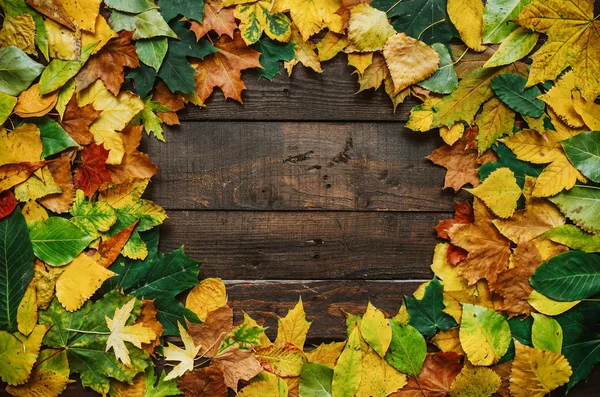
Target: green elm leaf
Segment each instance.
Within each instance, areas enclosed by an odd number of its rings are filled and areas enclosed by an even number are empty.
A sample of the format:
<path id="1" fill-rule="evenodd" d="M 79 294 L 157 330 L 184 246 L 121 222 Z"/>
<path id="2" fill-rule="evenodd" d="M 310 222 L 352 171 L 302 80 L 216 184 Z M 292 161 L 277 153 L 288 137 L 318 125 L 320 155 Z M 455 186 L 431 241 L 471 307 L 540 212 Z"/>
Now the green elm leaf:
<path id="1" fill-rule="evenodd" d="M 35 123 L 40 131 L 40 135 L 43 147 L 42 158 L 46 158 L 54 154 L 61 152 L 67 148 L 72 147 L 77 147 L 79 146 L 63 128 L 60 124 L 46 116 L 36 120 Z"/>
<path id="2" fill-rule="evenodd" d="M 600 233 L 600 187 L 585 185 L 575 185 L 571 190 L 562 192 L 555 196 L 549 198 L 552 202 L 558 206 L 562 213 L 570 219 L 577 225 L 587 232 L 596 233 Z"/>
<path id="3" fill-rule="evenodd" d="M 418 330 L 424 336 L 428 338 L 432 337 L 437 331 L 437 329 L 446 330 L 457 325 L 456 321 L 449 315 L 442 310 L 445 308 L 443 301 L 442 286 L 438 279 L 435 276 L 425 289 L 423 299 L 419 300 L 413 297 L 405 296 L 407 309 L 410 316 L 409 324 Z"/>
<path id="4" fill-rule="evenodd" d="M 494 44 L 501 43 L 518 25 L 512 22 L 520 13 L 525 5 L 529 4 L 531 0 L 487 0 L 483 16 L 483 43 L 488 44 Z"/>
<path id="5" fill-rule="evenodd" d="M 561 144 L 570 162 L 584 175 L 595 182 L 600 183 L 600 131 L 590 131 L 581 133 L 561 142 Z"/>
<path id="6" fill-rule="evenodd" d="M 162 15 L 166 21 L 170 21 L 179 15 L 196 21 L 201 23 L 204 15 L 204 0 L 159 0 L 158 3 Z"/>
<path id="7" fill-rule="evenodd" d="M 32 245 L 29 238 L 27 224 L 18 205 L 11 214 L 0 220 L 0 302 L 0 330 L 12 332 L 17 330 L 17 312 L 20 303 L 34 274 L 34 257 Z"/>
<path id="8" fill-rule="evenodd" d="M 32 82 L 42 73 L 44 66 L 34 61 L 20 49 L 14 46 L 5 47 L 0 49 L 0 92 L 10 95 L 16 96 L 29 87 Z"/>
<path id="9" fill-rule="evenodd" d="M 273 79 L 275 75 L 279 74 L 280 69 L 279 65 L 279 61 L 289 61 L 295 57 L 294 49 L 295 43 L 281 43 L 266 37 L 252 45 L 252 48 L 261 53 L 259 60 L 263 68 L 258 70 L 258 74 L 259 78 L 263 77 L 269 80 Z"/>
<path id="10" fill-rule="evenodd" d="M 420 86 L 433 92 L 443 94 L 449 94 L 455 90 L 458 85 L 458 78 L 453 65 L 453 61 L 449 52 L 446 46 L 440 43 L 435 43 L 430 46 L 437 52 L 440 57 L 440 63 L 437 71 L 432 76 L 417 84 Z"/>
<path id="11" fill-rule="evenodd" d="M 552 299 L 559 301 L 573 301 L 588 298 L 600 292 L 600 255 L 572 250 L 560 254 L 553 257 L 539 266 L 530 279 L 531 286 L 538 292 Z"/>
<path id="12" fill-rule="evenodd" d="M 425 359 L 427 351 L 426 341 L 420 333 L 413 327 L 393 320 L 389 320 L 392 330 L 392 338 L 390 346 L 385 356 L 387 362 L 399 371 L 413 377 L 418 377 Z"/>
<path id="13" fill-rule="evenodd" d="M 299 381 L 299 393 L 301 396 L 322 397 L 332 397 L 332 390 L 333 369 L 321 364 L 308 362 L 304 364 Z"/>
<path id="14" fill-rule="evenodd" d="M 600 252 L 600 234 L 593 234 L 585 232 L 575 225 L 570 225 L 561 225 L 542 234 L 540 237 L 549 239 L 560 244 L 568 246 L 569 248 L 586 252 Z"/>
<path id="15" fill-rule="evenodd" d="M 114 10 L 112 11 L 109 23 L 112 29 L 116 31 L 125 30 L 132 31 L 134 40 L 164 36 L 177 38 L 177 36 L 165 21 L 157 9 L 151 9 L 138 14 L 130 14 Z"/>
<path id="16" fill-rule="evenodd" d="M 60 217 L 52 217 L 46 220 L 35 222 L 30 229 L 29 234 L 35 256 L 51 266 L 62 266 L 70 262 L 82 252 L 88 245 L 93 238 L 86 234 L 68 220 Z"/>
<path id="17" fill-rule="evenodd" d="M 522 76 L 514 74 L 501 74 L 492 78 L 491 82 L 491 86 L 496 96 L 514 111 L 527 116 L 538 118 L 544 114 L 545 104 L 540 100 L 536 98 L 542 93 L 536 86 L 525 89 L 527 80 Z"/>
<path id="18" fill-rule="evenodd" d="M 165 37 L 157 37 L 155 38 L 138 40 L 136 43 L 136 52 L 139 58 L 142 62 L 158 71 L 167 52 L 168 46 L 168 39 Z"/>
<path id="19" fill-rule="evenodd" d="M 554 318 L 538 313 L 532 313 L 534 320 L 532 328 L 532 343 L 536 349 L 541 350 L 550 351 L 556 353 L 560 353 L 562 348 L 563 334 L 560 324 Z"/>

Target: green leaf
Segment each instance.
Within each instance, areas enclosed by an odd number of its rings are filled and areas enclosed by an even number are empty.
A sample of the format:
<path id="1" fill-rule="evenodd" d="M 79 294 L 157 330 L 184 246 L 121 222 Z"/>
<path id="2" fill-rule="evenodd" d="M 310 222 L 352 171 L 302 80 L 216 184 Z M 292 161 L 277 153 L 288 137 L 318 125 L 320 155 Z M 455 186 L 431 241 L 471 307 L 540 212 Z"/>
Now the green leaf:
<path id="1" fill-rule="evenodd" d="M 138 14 L 130 14 L 114 10 L 112 11 L 109 23 L 112 29 L 116 31 L 124 30 L 133 31 L 133 40 L 163 36 L 177 38 L 177 36 L 165 21 L 157 9 L 151 9 Z"/>
<path id="2" fill-rule="evenodd" d="M 291 34 L 291 21 L 284 13 L 271 13 L 269 9 L 271 2 L 262 1 L 249 4 L 241 4 L 235 10 L 235 18 L 240 20 L 239 27 L 242 37 L 247 45 L 255 44 L 261 37 L 264 32 L 269 38 L 283 42 L 289 41 Z"/>
<path id="3" fill-rule="evenodd" d="M 587 233 L 576 226 L 572 225 L 562 225 L 544 233 L 539 237 L 549 239 L 560 244 L 568 246 L 570 248 L 586 252 L 600 252 L 600 235 Z"/>
<path id="4" fill-rule="evenodd" d="M 484 68 L 496 67 L 510 64 L 528 55 L 538 42 L 539 34 L 522 27 L 519 27 L 510 33 L 502 42 L 502 43 L 497 50 L 488 61 L 484 64 Z"/>
<path id="5" fill-rule="evenodd" d="M 165 382 L 164 379 L 167 374 L 163 371 L 161 371 L 157 382 L 157 378 L 155 374 L 155 369 L 153 366 L 149 366 L 146 370 L 145 374 L 146 392 L 144 397 L 162 397 L 180 395 L 181 393 L 177 386 L 177 379 L 172 379 Z"/>
<path id="6" fill-rule="evenodd" d="M 110 8 L 116 10 L 131 13 L 137 14 L 157 7 L 152 0 L 129 0 L 125 1 L 121 0 L 105 0 L 105 5 Z"/>
<path id="7" fill-rule="evenodd" d="M 38 221 L 33 224 L 29 234 L 33 247 L 34 252 L 37 257 L 49 265 L 54 266 L 61 266 L 70 262 L 82 252 L 89 244 L 92 238 L 66 219 L 58 217 L 52 217 L 43 221 Z"/>
<path id="8" fill-rule="evenodd" d="M 458 36 L 458 35 L 447 14 L 447 0 L 417 0 L 409 1 L 387 0 L 373 0 L 371 6 L 387 13 L 389 18 L 394 18 L 391 24 L 397 32 L 403 32 L 409 36 L 423 41 L 428 44 L 432 44 L 438 42 L 444 44 L 449 44 L 451 39 Z"/>
<path id="9" fill-rule="evenodd" d="M 17 102 L 17 98 L 13 96 L 0 92 L 0 125 L 2 125 L 11 114 Z"/>
<path id="10" fill-rule="evenodd" d="M 420 86 L 433 92 L 443 94 L 449 94 L 455 90 L 458 85 L 458 78 L 453 66 L 454 64 L 450 54 L 446 46 L 440 43 L 435 43 L 430 46 L 438 53 L 440 60 L 438 69 L 432 76 L 417 84 Z"/>
<path id="11" fill-rule="evenodd" d="M 94 238 L 100 237 L 100 232 L 107 232 L 113 224 L 117 221 L 117 216 L 115 210 L 105 202 L 100 201 L 92 202 L 88 201 L 83 191 L 78 189 L 76 193 L 76 198 L 69 212 L 73 216 L 70 221 L 88 235 Z"/>
<path id="12" fill-rule="evenodd" d="M 501 43 L 518 25 L 512 22 L 520 13 L 525 5 L 529 4 L 530 0 L 487 0 L 483 16 L 483 43 L 490 44 L 494 44 Z"/>
<path id="13" fill-rule="evenodd" d="M 320 397 L 332 397 L 332 389 L 333 369 L 318 363 L 312 363 L 305 363 L 299 380 L 299 395 L 303 396 Z"/>
<path id="14" fill-rule="evenodd" d="M 140 97 L 146 97 L 150 92 L 154 86 L 155 79 L 157 75 L 156 71 L 151 67 L 147 66 L 143 64 L 138 65 L 140 66 L 130 72 L 126 77 L 134 81 L 134 86 L 136 91 Z"/>
<path id="15" fill-rule="evenodd" d="M 16 17 L 24 13 L 31 15 L 36 25 L 36 29 L 35 44 L 48 61 L 48 49 L 49 51 L 47 32 L 44 21 L 44 17 L 42 15 L 26 4 L 25 0 L 0 0 L 0 6 L 4 11 L 7 16 Z"/>
<path id="16" fill-rule="evenodd" d="M 122 382 L 131 383 L 136 374 L 142 372 L 151 364 L 148 353 L 131 345 L 128 346 L 132 366 L 129 368 L 118 362 L 113 352 L 106 351 L 109 330 L 105 318 L 114 316 L 116 308 L 124 305 L 132 298 L 115 291 L 107 294 L 101 299 L 93 303 L 88 300 L 80 310 L 72 312 L 65 311 L 56 298 L 52 301 L 48 309 L 39 313 L 39 324 L 53 325 L 44 338 L 44 344 L 53 348 L 65 348 L 67 353 L 70 368 L 72 373 L 79 373 L 83 385 L 103 394 L 108 393 L 110 385 L 110 377 Z M 141 308 L 141 302 L 137 300 L 135 306 L 130 316 L 128 324 L 132 323 L 139 316 Z"/>
<path id="17" fill-rule="evenodd" d="M 492 78 L 491 82 L 491 86 L 495 94 L 508 106 L 514 111 L 524 115 L 536 118 L 540 117 L 544 114 L 545 104 L 540 100 L 536 98 L 542 93 L 538 88 L 534 86 L 527 89 L 525 87 L 527 80 L 522 76 L 514 74 L 502 74 Z"/>
<path id="18" fill-rule="evenodd" d="M 600 256 L 595 254 L 580 252 L 582 251 L 568 251 L 553 257 L 539 266 L 530 279 L 531 286 L 538 292 L 554 300 L 569 302 L 587 298 L 600 292 Z"/>
<path id="19" fill-rule="evenodd" d="M 168 112 L 171 110 L 157 102 L 151 100 L 151 96 L 149 96 L 144 99 L 144 108 L 134 117 L 134 125 L 143 125 L 147 134 L 153 133 L 158 140 L 165 142 L 162 126 L 162 120 L 154 112 Z"/>
<path id="20" fill-rule="evenodd" d="M 170 21 L 179 15 L 196 21 L 201 23 L 204 15 L 204 0 L 159 0 L 158 3 L 162 15 L 166 21 Z"/>
<path id="21" fill-rule="evenodd" d="M 185 94 L 193 94 L 195 85 L 196 85 L 194 78 L 196 71 L 189 63 L 187 59 L 188 56 L 201 59 L 218 50 L 206 39 L 202 39 L 197 42 L 194 34 L 185 28 L 183 22 L 179 21 L 173 21 L 170 26 L 177 34 L 180 40 L 169 40 L 169 47 L 162 65 L 158 73 L 159 77 L 166 83 L 169 89 L 173 92 L 179 91 Z"/>
<path id="22" fill-rule="evenodd" d="M 40 78 L 40 93 L 43 95 L 52 92 L 61 87 L 76 74 L 81 68 L 81 63 L 77 61 L 67 61 L 59 59 L 53 59 L 43 71 Z"/>
<path id="23" fill-rule="evenodd" d="M 337 361 L 333 371 L 332 384 L 332 395 L 343 397 L 351 397 L 355 395 L 360 385 L 362 368 L 362 356 L 360 336 L 360 332 L 357 326 L 355 326 L 349 336 L 345 346 Z"/>
<path id="24" fill-rule="evenodd" d="M 463 304 L 463 311 L 459 333 L 461 345 L 469 360 L 474 365 L 482 365 L 487 366 L 496 363 L 504 356 L 508 349 L 511 341 L 511 332 L 510 327 L 504 316 L 490 309 L 472 304 Z"/>
<path id="25" fill-rule="evenodd" d="M 581 228 L 589 232 L 596 233 L 600 232 L 600 187 L 584 185 L 575 185 L 571 190 L 559 193 L 558 195 L 548 198 L 560 208 L 561 212 Z"/>
<path id="26" fill-rule="evenodd" d="M 509 325 L 512 337 L 508 350 L 498 363 L 501 364 L 513 360 L 515 356 L 515 347 L 514 340 L 515 340 L 524 345 L 533 347 L 532 340 L 532 333 L 533 317 L 530 316 L 526 317 L 514 317 L 508 320 Z"/>
<path id="27" fill-rule="evenodd" d="M 221 353 L 230 347 L 235 345 L 242 349 L 250 350 L 254 345 L 260 344 L 261 335 L 264 335 L 265 328 L 258 326 L 250 326 L 246 323 L 242 323 L 236 327 L 228 334 L 224 338 L 219 348 L 218 353 Z"/>
<path id="28" fill-rule="evenodd" d="M 61 152 L 67 148 L 72 147 L 77 147 L 79 146 L 63 128 L 60 124 L 46 116 L 45 117 L 35 120 L 36 125 L 40 131 L 40 135 L 43 146 L 42 158 L 46 158 L 54 154 Z"/>
<path id="29" fill-rule="evenodd" d="M 258 74 L 259 78 L 263 77 L 269 80 L 273 79 L 275 75 L 279 74 L 280 68 L 279 61 L 289 61 L 295 57 L 294 49 L 295 43 L 281 43 L 266 37 L 265 37 L 252 46 L 252 48 L 261 53 L 259 60 L 263 69 L 258 69 Z"/>
<path id="30" fill-rule="evenodd" d="M 442 286 L 438 279 L 435 277 L 427 286 L 422 300 L 417 300 L 415 297 L 405 296 L 407 309 L 410 316 L 409 324 L 418 330 L 424 337 L 431 338 L 437 331 L 437 329 L 446 330 L 457 325 L 456 321 L 449 315 L 442 310 L 445 308 L 443 301 Z"/>
<path id="31" fill-rule="evenodd" d="M 34 258 L 32 246 L 29 238 L 27 225 L 18 205 L 12 213 L 0 221 L 0 303 L 0 330 L 17 331 L 17 309 L 34 274 L 33 265 Z"/>
<path id="32" fill-rule="evenodd" d="M 387 362 L 399 371 L 413 377 L 418 377 L 425 359 L 427 351 L 426 341 L 420 333 L 413 327 L 393 320 L 389 320 L 392 328 L 392 340 L 388 351 L 385 357 Z"/>
<path id="33" fill-rule="evenodd" d="M 492 146 L 493 151 L 498 155 L 499 159 L 498 161 L 485 163 L 478 168 L 481 182 L 483 181 L 493 172 L 499 168 L 506 167 L 513 171 L 518 185 L 523 188 L 526 176 L 531 176 L 536 177 L 540 175 L 544 168 L 544 166 L 520 161 L 508 147 L 502 143 Z"/>
<path id="34" fill-rule="evenodd" d="M 44 68 L 44 66 L 34 61 L 20 49 L 14 46 L 5 47 L 0 49 L 0 92 L 10 95 L 16 96 L 29 87 L 32 82 L 38 77 Z"/>
<path id="35" fill-rule="evenodd" d="M 600 183 L 600 131 L 591 131 L 582 133 L 560 142 L 570 162 L 584 175 L 595 182 Z"/>
<path id="36" fill-rule="evenodd" d="M 563 334 L 560 324 L 554 318 L 537 313 L 532 313 L 534 320 L 532 328 L 532 342 L 534 347 L 539 350 L 552 351 L 550 352 L 560 353 L 562 348 Z"/>
<path id="37" fill-rule="evenodd" d="M 561 326 L 564 335 L 563 340 L 562 353 L 567 359 L 572 367 L 573 373 L 569 381 L 567 388 L 567 392 L 580 381 L 588 378 L 592 370 L 600 361 L 600 303 L 596 302 L 583 302 L 572 309 L 556 317 L 555 318 Z"/>
<path id="38" fill-rule="evenodd" d="M 139 58 L 142 62 L 158 71 L 163 61 L 168 49 L 168 39 L 165 37 L 157 37 L 157 38 L 138 40 L 136 43 L 136 52 Z"/>
<path id="39" fill-rule="evenodd" d="M 178 335 L 177 322 L 185 323 L 184 318 L 197 322 L 197 316 L 176 299 L 177 296 L 198 283 L 199 263 L 185 256 L 182 248 L 165 255 L 159 253 L 150 245 L 158 243 L 158 233 L 154 234 L 147 234 L 142 237 L 148 246 L 149 253 L 145 260 L 141 261 L 130 260 L 120 257 L 108 268 L 118 274 L 104 283 L 102 290 L 105 291 L 116 288 L 130 294 L 135 294 L 138 298 L 155 299 L 154 304 L 158 311 L 157 318 L 165 329 L 165 335 Z"/>

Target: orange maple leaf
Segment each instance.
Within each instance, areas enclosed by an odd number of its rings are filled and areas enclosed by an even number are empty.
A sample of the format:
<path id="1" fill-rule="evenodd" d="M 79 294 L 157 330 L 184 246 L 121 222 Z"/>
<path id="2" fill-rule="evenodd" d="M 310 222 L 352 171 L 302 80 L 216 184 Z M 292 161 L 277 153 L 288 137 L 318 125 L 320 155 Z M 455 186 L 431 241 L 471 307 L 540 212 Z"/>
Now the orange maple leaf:
<path id="1" fill-rule="evenodd" d="M 203 103 L 210 95 L 213 91 L 215 87 L 220 87 L 224 94 L 225 98 L 231 98 L 242 103 L 241 93 L 246 88 L 241 78 L 241 71 L 250 68 L 261 67 L 259 60 L 260 53 L 250 48 L 246 45 L 239 32 L 236 32 L 233 40 L 223 35 L 219 42 L 214 45 L 220 50 L 212 54 L 201 61 L 197 61 L 192 64 L 197 71 L 195 78 L 196 84 L 195 91 L 197 95 L 197 100 Z"/>
<path id="2" fill-rule="evenodd" d="M 75 153 L 74 151 L 70 151 L 64 153 L 61 157 L 51 162 L 48 166 L 54 180 L 61 190 L 61 193 L 51 194 L 37 200 L 46 208 L 56 213 L 63 213 L 68 212 L 75 198 L 75 190 L 71 170 L 72 156 L 74 157 Z"/>
<path id="3" fill-rule="evenodd" d="M 124 81 L 124 67 L 134 68 L 140 65 L 135 45 L 131 44 L 133 32 L 121 31 L 118 38 L 111 39 L 99 52 L 91 57 L 75 78 L 77 92 L 84 89 L 93 83 L 99 78 L 103 81 L 108 90 L 112 93 L 117 96 Z"/>
<path id="4" fill-rule="evenodd" d="M 106 162 L 110 151 L 105 149 L 103 145 L 99 145 L 94 143 L 84 148 L 81 155 L 82 164 L 75 170 L 75 187 L 84 191 L 86 196 L 91 197 L 104 182 L 111 182 L 111 173 L 106 167 Z"/>
<path id="5" fill-rule="evenodd" d="M 141 140 L 143 125 L 135 126 L 131 123 L 120 134 L 123 141 L 125 152 L 121 163 L 117 165 L 108 165 L 107 167 L 112 174 L 112 183 L 119 184 L 136 179 L 146 179 L 151 177 L 159 170 L 149 159 L 148 154 L 137 151 Z"/>
<path id="6" fill-rule="evenodd" d="M 224 35 L 234 38 L 234 32 L 237 27 L 234 16 L 234 8 L 221 8 L 221 0 L 213 0 L 205 2 L 204 15 L 201 23 L 192 20 L 191 23 L 190 30 L 195 33 L 197 40 L 199 40 L 209 32 L 212 31 L 216 32 L 219 36 Z"/>
<path id="7" fill-rule="evenodd" d="M 94 109 L 91 103 L 79 108 L 75 95 L 73 96 L 66 106 L 62 119 L 60 123 L 67 133 L 79 144 L 83 146 L 91 144 L 94 140 L 93 135 L 89 129 L 89 126 L 94 122 L 101 112 Z"/>
<path id="8" fill-rule="evenodd" d="M 462 357 L 454 352 L 440 352 L 435 354 L 428 354 L 422 368 L 418 378 L 408 377 L 408 383 L 400 390 L 390 395 L 390 397 L 441 397 L 449 395 L 450 389 L 452 383 L 463 367 L 462 362 Z"/>
<path id="9" fill-rule="evenodd" d="M 445 180 L 444 188 L 451 188 L 457 191 L 469 182 L 473 186 L 479 185 L 478 162 L 478 154 L 477 150 L 473 148 L 469 148 L 470 143 L 467 136 L 464 136 L 451 146 L 445 145 L 435 150 L 426 158 L 430 160 L 434 163 L 447 169 Z"/>
<path id="10" fill-rule="evenodd" d="M 152 97 L 153 100 L 168 108 L 171 112 L 158 112 L 157 115 L 166 125 L 173 125 L 180 124 L 176 112 L 184 108 L 185 104 L 182 95 L 179 93 L 172 93 L 165 83 L 159 80 Z"/>

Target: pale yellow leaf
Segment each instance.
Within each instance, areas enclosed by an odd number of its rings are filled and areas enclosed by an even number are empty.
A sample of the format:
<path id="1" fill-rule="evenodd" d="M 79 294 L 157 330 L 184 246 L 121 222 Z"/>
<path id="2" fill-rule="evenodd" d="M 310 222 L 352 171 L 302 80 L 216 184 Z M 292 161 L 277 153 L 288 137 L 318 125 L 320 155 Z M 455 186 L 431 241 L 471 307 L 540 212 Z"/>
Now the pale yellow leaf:
<path id="1" fill-rule="evenodd" d="M 396 33 L 394 28 L 389 24 L 387 14 L 384 12 L 374 8 L 365 3 L 361 3 L 352 8 L 349 22 L 348 33 L 351 49 L 360 52 L 369 52 L 382 50 L 387 40 Z"/>
<path id="2" fill-rule="evenodd" d="M 81 51 L 81 36 L 79 32 L 74 32 L 60 24 L 57 23 L 50 19 L 46 19 L 44 23 L 48 36 L 49 54 L 51 58 L 56 58 L 64 60 L 72 60 L 77 61 L 80 59 Z"/>
<path id="3" fill-rule="evenodd" d="M 182 376 L 185 372 L 193 370 L 194 366 L 194 359 L 200 350 L 201 346 L 196 346 L 192 338 L 181 324 L 178 321 L 178 326 L 181 338 L 185 348 L 183 349 L 169 342 L 165 348 L 164 346 L 164 352 L 165 360 L 170 361 L 175 361 L 179 362 L 163 380 L 166 381 Z"/>
<path id="4" fill-rule="evenodd" d="M 226 304 L 227 300 L 226 288 L 220 278 L 208 278 L 203 280 L 195 287 L 191 290 L 186 299 L 185 306 L 196 314 L 201 321 L 205 322 L 208 313 Z"/>
<path id="5" fill-rule="evenodd" d="M 447 0 L 447 10 L 450 20 L 457 29 L 463 42 L 470 48 L 478 52 L 485 51 L 486 47 L 482 44 L 483 24 L 483 16 L 484 6 L 482 0 Z"/>
<path id="6" fill-rule="evenodd" d="M 294 308 L 288 311 L 288 314 L 283 318 L 278 319 L 278 333 L 275 342 L 276 345 L 280 345 L 286 342 L 290 342 L 299 349 L 303 349 L 307 334 L 310 327 L 311 323 L 306 320 L 306 315 L 304 311 L 302 300 L 300 299 Z"/>
<path id="7" fill-rule="evenodd" d="M 491 209 L 493 213 L 502 218 L 507 218 L 511 216 L 517 207 L 517 201 L 522 193 L 520 188 L 517 183 L 513 172 L 508 168 L 499 168 L 493 172 L 478 186 L 472 189 L 465 189 L 480 199 Z"/>

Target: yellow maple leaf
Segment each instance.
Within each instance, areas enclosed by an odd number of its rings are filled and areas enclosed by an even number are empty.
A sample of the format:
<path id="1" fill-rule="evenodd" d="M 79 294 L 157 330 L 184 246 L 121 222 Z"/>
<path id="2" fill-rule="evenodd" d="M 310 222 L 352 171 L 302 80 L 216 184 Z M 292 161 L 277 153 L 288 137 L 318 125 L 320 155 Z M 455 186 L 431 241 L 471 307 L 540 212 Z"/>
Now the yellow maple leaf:
<path id="1" fill-rule="evenodd" d="M 206 320 L 208 313 L 226 304 L 227 302 L 227 296 L 225 286 L 220 278 L 208 278 L 203 280 L 191 290 L 186 299 L 185 307 L 196 313 L 199 319 L 204 322 Z"/>
<path id="2" fill-rule="evenodd" d="M 328 344 L 323 343 L 315 349 L 305 354 L 309 362 L 322 364 L 332 369 L 334 368 L 335 364 L 343 349 L 346 344 L 343 342 L 332 342 Z"/>
<path id="3" fill-rule="evenodd" d="M 478 52 L 485 51 L 487 46 L 482 45 L 483 27 L 483 16 L 484 6 L 482 0 L 448 0 L 447 5 L 447 9 L 448 15 L 451 21 L 457 29 L 462 40 L 468 47 Z"/>
<path id="4" fill-rule="evenodd" d="M 584 126 L 584 121 L 575 109 L 574 102 L 571 98 L 572 92 L 575 88 L 575 74 L 571 71 L 569 71 L 557 81 L 555 85 L 546 93 L 537 98 L 541 100 L 551 107 L 556 114 L 567 124 L 572 127 L 578 128 Z"/>
<path id="5" fill-rule="evenodd" d="M 11 46 L 15 46 L 29 54 L 36 54 L 35 43 L 35 38 L 36 28 L 35 23 L 31 15 L 25 13 L 14 17 L 7 15 L 4 19 L 2 30 L 0 30 L 0 48 Z"/>
<path id="6" fill-rule="evenodd" d="M 593 101 L 600 91 L 600 21 L 594 19 L 594 0 L 535 0 L 526 6 L 515 21 L 525 27 L 537 32 L 545 33 L 548 37 L 543 46 L 532 56 L 533 62 L 531 67 L 527 84 L 528 87 L 549 80 L 553 80 L 564 70 L 569 66 L 573 69 L 575 76 L 575 85 L 582 93 L 584 98 L 589 101 Z"/>
<path id="7" fill-rule="evenodd" d="M 35 368 L 32 372 L 27 382 L 21 385 L 15 386 L 7 386 L 5 390 L 13 396 L 18 397 L 51 397 L 58 396 L 67 388 L 68 384 L 76 382 L 73 380 L 69 380 L 67 376 L 55 370 L 46 368 Z"/>
<path id="8" fill-rule="evenodd" d="M 341 8 L 341 0 L 274 0 L 271 10 L 272 13 L 276 13 L 289 11 L 294 24 L 298 27 L 304 43 L 314 34 L 325 28 L 335 32 L 341 33 L 342 27 L 342 20 L 341 16 L 335 13 Z"/>
<path id="9" fill-rule="evenodd" d="M 361 3 L 351 9 L 351 14 L 348 29 L 348 38 L 350 42 L 350 49 L 362 52 L 368 52 L 382 50 L 387 40 L 396 33 L 394 28 L 389 24 L 386 12 L 376 9 L 365 3 Z"/>
<path id="10" fill-rule="evenodd" d="M 517 201 L 522 193 L 520 188 L 517 183 L 513 172 L 508 168 L 499 168 L 493 172 L 478 186 L 472 189 L 465 189 L 480 199 L 491 209 L 493 213 L 502 218 L 507 218 L 511 216 L 517 207 Z"/>
<path id="11" fill-rule="evenodd" d="M 179 362 L 163 380 L 166 381 L 182 376 L 185 372 L 193 370 L 194 366 L 194 360 L 202 346 L 196 346 L 192 338 L 183 326 L 178 321 L 178 326 L 181 338 L 185 348 L 184 350 L 179 347 L 170 343 L 164 348 L 164 352 L 165 360 L 170 361 L 177 361 Z"/>
<path id="12" fill-rule="evenodd" d="M 311 323 L 306 320 L 306 316 L 301 298 L 293 309 L 289 310 L 287 315 L 283 318 L 278 318 L 278 333 L 275 342 L 276 345 L 280 345 L 286 342 L 290 342 L 299 349 L 303 349 L 307 334 L 310 327 Z"/>
<path id="13" fill-rule="evenodd" d="M 146 327 L 142 324 L 138 323 L 131 325 L 126 325 L 135 304 L 136 298 L 133 298 L 121 308 L 116 308 L 112 319 L 107 316 L 105 318 L 108 327 L 111 332 L 107 340 L 106 347 L 106 351 L 113 349 L 117 360 L 120 360 L 125 366 L 131 367 L 131 362 L 125 342 L 129 342 L 141 350 L 143 344 L 151 343 L 157 336 L 155 332 L 151 329 Z"/>
<path id="14" fill-rule="evenodd" d="M 27 381 L 29 377 L 34 364 L 38 356 L 43 337 L 49 328 L 47 325 L 36 325 L 32 333 L 27 337 L 17 332 L 13 334 L 6 331 L 0 331 L 0 380 L 14 386 L 23 384 Z"/>
<path id="15" fill-rule="evenodd" d="M 592 130 L 600 130 L 600 105 L 596 104 L 593 102 L 589 102 L 582 98 L 580 93 L 577 91 L 572 93 L 573 97 L 573 102 L 575 111 L 580 115 L 584 122 L 587 127 Z"/>
<path id="16" fill-rule="evenodd" d="M 542 351 L 523 345 L 515 340 L 516 355 L 514 360 L 510 377 L 510 392 L 513 397 L 543 397 L 558 387 L 568 382 L 572 373 L 572 369 L 567 360 L 563 355 L 547 351 Z"/>
<path id="17" fill-rule="evenodd" d="M 56 296 L 61 304 L 66 310 L 71 312 L 78 309 L 92 296 L 105 280 L 115 275 L 115 273 L 105 268 L 84 253 L 82 253 L 69 264 L 58 278 L 56 284 Z"/>
<path id="18" fill-rule="evenodd" d="M 294 52 L 295 54 L 294 59 L 284 62 L 284 66 L 290 77 L 294 66 L 299 63 L 314 70 L 316 72 L 321 73 L 322 71 L 321 65 L 318 57 L 315 51 L 316 45 L 310 41 L 304 42 L 298 30 L 295 26 L 292 26 L 292 30 L 290 42 L 294 44 Z"/>
<path id="19" fill-rule="evenodd" d="M 272 13 L 268 11 L 271 6 L 270 1 L 259 1 L 253 4 L 241 4 L 236 7 L 234 14 L 235 18 L 240 20 L 239 28 L 241 32 L 242 37 L 248 46 L 258 41 L 264 32 L 270 38 L 282 42 L 288 42 L 291 37 L 290 21 L 286 15 L 281 13 Z"/>
<path id="20" fill-rule="evenodd" d="M 403 90 L 411 85 L 426 79 L 436 72 L 440 59 L 438 53 L 431 47 L 426 44 L 403 33 L 398 33 L 388 39 L 384 47 L 383 53 L 394 84 L 396 94 Z"/>
<path id="21" fill-rule="evenodd" d="M 354 67 L 359 74 L 361 74 L 372 64 L 373 60 L 373 53 L 348 53 L 348 65 Z"/>

